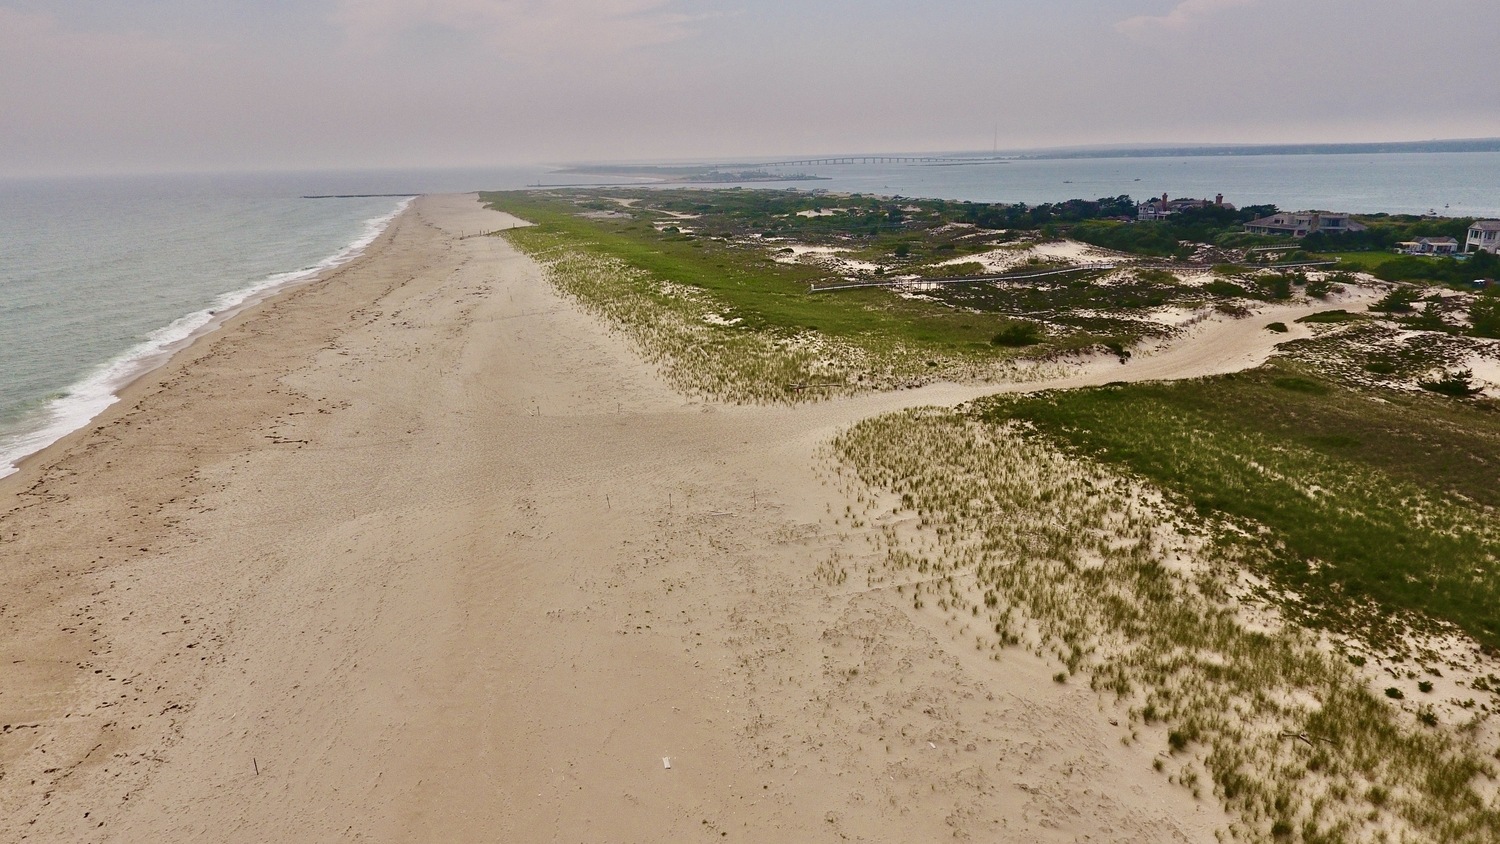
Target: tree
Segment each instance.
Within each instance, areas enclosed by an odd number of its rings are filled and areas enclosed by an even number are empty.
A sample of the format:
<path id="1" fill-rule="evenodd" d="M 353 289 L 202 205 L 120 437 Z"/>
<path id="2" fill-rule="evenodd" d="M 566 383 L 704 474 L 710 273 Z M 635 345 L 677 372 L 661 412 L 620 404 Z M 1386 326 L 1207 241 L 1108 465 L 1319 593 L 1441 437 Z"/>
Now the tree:
<path id="1" fill-rule="evenodd" d="M 1391 313 L 1404 313 L 1414 311 L 1413 305 L 1419 296 L 1418 289 L 1407 286 L 1396 286 L 1381 299 L 1370 306 L 1370 310 Z"/>
<path id="2" fill-rule="evenodd" d="M 1480 389 L 1472 384 L 1473 373 L 1470 369 L 1461 370 L 1445 371 L 1438 377 L 1433 379 L 1420 381 L 1419 385 L 1424 389 L 1445 395 L 1462 398 L 1480 393 Z"/>
<path id="3" fill-rule="evenodd" d="M 1490 292 L 1485 295 L 1477 297 L 1471 305 L 1469 315 L 1472 328 L 1472 333 L 1476 336 L 1495 339 L 1500 339 L 1500 295 Z"/>

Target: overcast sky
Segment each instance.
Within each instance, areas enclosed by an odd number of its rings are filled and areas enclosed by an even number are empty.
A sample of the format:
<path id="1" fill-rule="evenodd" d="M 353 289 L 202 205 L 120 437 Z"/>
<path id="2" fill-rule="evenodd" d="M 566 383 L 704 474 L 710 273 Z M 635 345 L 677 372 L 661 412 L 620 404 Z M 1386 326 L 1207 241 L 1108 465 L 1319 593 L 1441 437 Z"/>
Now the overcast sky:
<path id="1" fill-rule="evenodd" d="M 1112 143 L 1371 141 L 1500 136 L 1500 53 L 1493 0 L 524 0 L 0 0 L 0 174 L 173 170 L 410 166 L 501 166 L 514 163 L 990 148 L 997 128 L 1000 148 Z"/>

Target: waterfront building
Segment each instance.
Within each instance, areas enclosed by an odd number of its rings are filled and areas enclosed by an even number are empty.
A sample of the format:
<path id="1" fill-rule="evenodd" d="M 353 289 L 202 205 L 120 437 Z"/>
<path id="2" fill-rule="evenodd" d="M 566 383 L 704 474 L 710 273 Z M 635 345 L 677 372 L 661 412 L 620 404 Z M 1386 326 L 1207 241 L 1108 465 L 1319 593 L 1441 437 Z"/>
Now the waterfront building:
<path id="1" fill-rule="evenodd" d="M 1415 241 L 1403 242 L 1398 245 L 1397 251 L 1411 255 L 1456 255 L 1459 249 L 1459 243 L 1456 238 L 1445 236 L 1443 237 L 1422 237 Z"/>
<path id="2" fill-rule="evenodd" d="M 1137 205 L 1137 221 L 1152 221 L 1164 219 L 1185 210 L 1212 207 L 1221 207 L 1234 210 L 1235 206 L 1225 202 L 1222 194 L 1218 194 L 1213 200 L 1205 199 L 1172 199 L 1165 193 L 1160 197 L 1154 197 Z"/>
<path id="3" fill-rule="evenodd" d="M 1349 214 L 1314 211 L 1284 212 L 1246 223 L 1244 227 L 1248 233 L 1291 236 L 1300 238 L 1316 232 L 1335 234 L 1365 231 L 1367 227 L 1352 220 Z"/>
<path id="4" fill-rule="evenodd" d="M 1500 220 L 1480 220 L 1472 224 L 1469 230 L 1465 246 L 1465 252 L 1485 251 L 1494 254 L 1500 254 Z"/>

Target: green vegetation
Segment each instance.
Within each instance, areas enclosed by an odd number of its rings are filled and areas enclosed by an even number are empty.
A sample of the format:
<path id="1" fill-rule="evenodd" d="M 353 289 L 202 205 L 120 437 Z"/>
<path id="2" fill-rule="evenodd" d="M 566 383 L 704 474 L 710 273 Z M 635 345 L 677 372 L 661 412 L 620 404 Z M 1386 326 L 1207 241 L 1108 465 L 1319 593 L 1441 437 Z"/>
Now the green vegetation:
<path id="1" fill-rule="evenodd" d="M 1387 281 L 1431 282 L 1469 289 L 1475 279 L 1500 278 L 1500 258 L 1489 253 L 1480 253 L 1460 258 L 1404 255 L 1391 251 L 1367 251 L 1363 252 L 1324 252 L 1314 256 L 1322 260 L 1337 260 L 1341 266 L 1368 273 Z"/>
<path id="2" fill-rule="evenodd" d="M 1267 576 L 1299 597 L 1290 612 L 1393 643 L 1413 618 L 1449 621 L 1485 644 L 1500 645 L 1500 529 L 1485 510 L 1500 505 L 1494 479 L 1500 460 L 1500 420 L 1492 413 L 1409 397 L 1373 398 L 1284 365 L 1199 381 L 1082 390 L 994 403 L 987 418 L 1024 420 L 1090 457 L 1115 464 L 1183 497 L 1200 514 L 1239 523 L 1258 544 L 1267 536 L 1279 551 L 1259 557 Z M 1451 379 L 1468 388 L 1467 376 L 1461 373 Z"/>
<path id="3" fill-rule="evenodd" d="M 1015 322 L 1003 329 L 992 338 L 991 342 L 998 346 L 1021 347 L 1037 344 L 1043 338 L 1040 328 L 1033 323 L 1025 322 Z"/>
<path id="4" fill-rule="evenodd" d="M 1354 270 L 1378 275 L 1381 267 L 1404 257 L 1393 252 L 1385 251 L 1383 252 L 1341 252 L 1320 254 L 1319 258 L 1338 261 L 1340 266 Z"/>
<path id="5" fill-rule="evenodd" d="M 1454 397 L 1464 398 L 1475 395 L 1481 390 L 1474 385 L 1472 369 L 1444 371 L 1439 377 L 1420 381 L 1419 385 L 1424 389 L 1433 392 Z"/>
<path id="6" fill-rule="evenodd" d="M 1165 220 L 1135 224 L 1114 219 L 1097 219 L 1083 215 L 1069 220 L 1076 223 L 1067 231 L 1074 239 L 1119 251 L 1162 258 L 1187 259 L 1205 247 L 1228 249 L 1276 246 L 1286 248 L 1247 253 L 1236 261 L 1246 265 L 1271 262 L 1335 261 L 1351 270 L 1370 273 L 1384 280 L 1432 282 L 1467 288 L 1475 279 L 1500 277 L 1500 257 L 1483 253 L 1458 258 L 1402 255 L 1394 251 L 1397 244 L 1423 237 L 1451 236 L 1463 242 L 1472 218 L 1431 218 L 1370 215 L 1356 218 L 1368 227 L 1366 231 L 1341 234 L 1315 233 L 1297 241 L 1284 237 L 1251 235 L 1243 231 L 1243 223 L 1276 212 L 1274 206 L 1252 206 L 1237 211 L 1215 207 L 1183 211 Z M 1233 275 L 1238 267 L 1225 267 L 1220 274 Z M 1326 294 L 1311 288 L 1309 295 L 1320 297 Z"/>
<path id="7" fill-rule="evenodd" d="M 1358 321 L 1365 318 L 1358 314 L 1349 313 L 1343 309 L 1333 309 L 1327 311 L 1323 311 L 1300 318 L 1296 322 L 1310 324 L 1334 324 Z"/>
<path id="8" fill-rule="evenodd" d="M 1477 297 L 1470 307 L 1469 316 L 1472 334 L 1481 338 L 1500 339 L 1500 289 L 1492 286 L 1483 296 Z"/>
<path id="9" fill-rule="evenodd" d="M 1151 316 L 1159 308 L 1245 310 L 1232 299 L 1288 300 L 1316 286 L 1300 274 L 1266 274 L 1247 269 L 1200 287 L 1185 283 L 1174 272 L 1129 261 L 1120 270 L 1085 268 L 1062 275 L 921 287 L 921 279 L 983 276 L 989 261 L 1020 277 L 1075 265 L 1040 248 L 1052 229 L 1135 209 L 1128 197 L 1030 207 L 862 196 L 830 196 L 797 191 L 607 189 L 483 194 L 484 201 L 536 224 L 506 235 L 549 267 L 556 284 L 622 326 L 663 365 L 680 388 L 759 401 L 781 401 L 937 379 L 991 376 L 1021 358 L 1042 359 L 1080 350 L 1110 349 L 1124 359 L 1142 338 L 1170 337 L 1177 329 Z M 1173 237 L 1208 233 L 1252 212 L 1210 208 L 1157 228 Z M 871 287 L 812 294 L 813 283 L 894 279 L 908 288 Z M 1040 224 L 1042 231 L 987 228 Z M 759 372 L 753 388 L 739 376 Z M 688 366 L 686 361 L 709 358 L 712 364 Z"/>
<path id="10" fill-rule="evenodd" d="M 1069 235 L 1077 240 L 1140 255 L 1153 255 L 1159 258 L 1189 258 L 1196 248 L 1183 242 L 1225 247 L 1261 246 L 1280 242 L 1280 238 L 1271 238 L 1245 233 L 1244 223 L 1276 212 L 1274 205 L 1255 205 L 1237 210 L 1216 205 L 1203 208 L 1189 208 L 1162 220 L 1138 223 L 1104 222 L 1087 222 L 1074 226 Z"/>
<path id="11" fill-rule="evenodd" d="M 965 203 L 961 222 L 988 229 L 1036 229 L 1061 223 L 1073 223 L 1104 218 L 1135 218 L 1137 211 L 1135 202 L 1128 194 L 1116 197 L 1099 199 L 1091 201 L 1078 199 L 1040 205 Z"/>
<path id="12" fill-rule="evenodd" d="M 1371 268 L 1371 272 L 1383 279 L 1390 281 L 1427 281 L 1468 288 L 1475 279 L 1500 277 L 1500 256 L 1482 252 L 1461 259 L 1457 258 L 1393 255 L 1388 259 Z"/>
<path id="13" fill-rule="evenodd" d="M 1323 333 L 1317 337 L 1284 345 L 1280 353 L 1286 359 L 1330 381 L 1361 390 L 1377 390 L 1370 397 L 1405 402 L 1398 394 L 1416 387 L 1438 370 L 1462 369 L 1468 366 L 1476 354 L 1500 355 L 1500 346 L 1475 339 L 1445 320 L 1439 330 L 1413 330 L 1442 317 L 1443 312 L 1428 302 L 1421 313 L 1406 316 L 1358 315 L 1336 330 Z M 1489 407 L 1488 400 L 1476 400 L 1475 408 Z"/>
<path id="14" fill-rule="evenodd" d="M 1420 296 L 1420 292 L 1414 288 L 1406 287 L 1394 287 L 1384 297 L 1370 306 L 1370 310 L 1392 313 L 1407 313 L 1414 310 L 1413 306 Z"/>
<path id="15" fill-rule="evenodd" d="M 1238 574 L 1250 557 L 1271 568 L 1291 552 L 1244 520 L 1233 520 L 1244 536 L 1227 540 L 1213 519 L 1194 529 L 1199 518 L 1147 483 L 1118 471 L 1135 462 L 1115 456 L 1113 443 L 1187 461 L 1183 476 L 1216 475 L 1212 463 L 1224 460 L 1257 474 L 1211 424 L 1186 437 L 1176 407 L 1154 416 L 1130 388 L 1085 391 L 1081 405 L 1068 394 L 982 402 L 967 410 L 916 410 L 861 422 L 835 442 L 835 452 L 852 473 L 850 494 L 862 501 L 900 499 L 895 510 L 871 504 L 850 523 L 877 527 L 885 563 L 867 574 L 870 587 L 896 588 L 918 612 L 937 613 L 947 625 L 1003 664 L 1007 649 L 1022 645 L 1066 666 L 1054 679 L 1085 675 L 1094 689 L 1129 708 L 1123 742 L 1161 741 L 1153 767 L 1196 795 L 1207 785 L 1234 815 L 1228 832 L 1239 841 L 1272 841 L 1299 834 L 1301 841 L 1401 840 L 1487 843 L 1500 837 L 1500 817 L 1484 794 L 1496 771 L 1470 737 L 1486 715 L 1444 733 L 1434 709 L 1409 710 L 1372 692 L 1352 660 L 1326 650 L 1297 626 L 1271 623 L 1244 590 Z M 1134 429 L 1083 457 L 1071 441 L 1090 437 L 1067 426 L 1101 422 L 1113 433 L 1125 415 Z M 1332 390 L 1310 380 L 1262 389 L 1325 399 Z M 1311 483 L 1338 479 L 1320 472 L 1301 493 L 1302 506 L 1326 514 Z M 1253 459 L 1275 459 L 1278 449 L 1251 442 Z M 1254 497 L 1266 492 L 1254 480 L 1232 491 Z M 1142 739 L 1143 728 L 1163 723 L 1166 738 Z M 1329 492 L 1354 506 L 1346 483 Z M 1263 471 L 1274 478 L 1285 465 L 1270 462 Z M 1188 452 L 1206 448 L 1209 459 L 1194 459 Z"/>
<path id="16" fill-rule="evenodd" d="M 1159 257 L 1187 258 L 1195 249 L 1184 242 L 1223 246 L 1245 246 L 1277 242 L 1277 239 L 1248 235 L 1243 230 L 1244 223 L 1275 211 L 1273 206 L 1254 206 L 1237 210 L 1211 206 L 1206 208 L 1185 210 L 1164 220 L 1130 224 L 1106 221 L 1081 223 L 1071 228 L 1070 235 L 1081 241 L 1117 250 Z"/>
<path id="17" fill-rule="evenodd" d="M 807 296 L 808 285 L 823 275 L 813 268 L 773 263 L 758 253 L 748 254 L 720 236 L 687 237 L 656 232 L 650 225 L 631 216 L 614 219 L 591 219 L 580 216 L 573 204 L 545 195 L 517 193 L 484 194 L 482 199 L 536 224 L 533 228 L 515 230 L 513 235 L 524 248 L 580 248 L 598 256 L 615 259 L 654 278 L 702 291 L 742 318 L 744 328 L 788 332 L 810 329 L 843 340 L 885 343 L 905 341 L 950 351 L 985 349 L 997 323 L 902 300 L 881 290 L 853 291 L 837 297 Z M 756 196 L 759 192 L 725 192 L 723 203 Z"/>
<path id="18" fill-rule="evenodd" d="M 1480 727 L 1500 706 L 1500 677 L 1465 681 L 1485 703 L 1420 697 L 1435 687 L 1391 666 L 1412 655 L 1432 657 L 1421 634 L 1464 632 L 1487 647 L 1500 647 L 1499 412 L 1481 397 L 1466 363 L 1500 327 L 1500 296 L 1441 295 L 1400 284 L 1369 314 L 1330 309 L 1298 321 L 1315 326 L 1313 337 L 1283 344 L 1278 360 L 1252 372 L 1186 382 L 1140 384 L 987 399 L 960 410 L 920 410 L 863 421 L 832 445 L 850 495 L 866 508 L 845 516 L 884 553 L 866 573 L 868 588 L 891 588 L 998 658 L 1019 645 L 1058 661 L 1057 683 L 1085 682 L 1129 708 L 1126 742 L 1160 742 L 1154 767 L 1197 796 L 1206 788 L 1235 813 L 1230 831 L 1238 839 L 1500 841 L 1500 820 L 1479 779 L 1494 777 Z M 1247 242 L 1234 212 L 1214 208 L 1161 223 L 1122 224 L 1128 197 L 1030 207 L 772 191 L 610 191 L 486 194 L 485 199 L 538 225 L 506 234 L 544 264 L 552 283 L 630 337 L 679 389 L 742 402 L 781 402 L 956 377 L 986 378 L 1022 356 L 1043 359 L 1076 349 L 1107 350 L 1126 362 L 1140 338 L 1173 334 L 1152 312 L 1170 306 L 1195 318 L 1251 315 L 1250 302 L 1316 301 L 1358 281 L 1351 275 L 1256 267 L 1287 258 L 1286 252 L 1233 253 Z M 1122 257 L 1117 268 L 1020 279 L 1019 274 L 1069 265 L 1051 238 L 1065 233 L 1115 249 L 1196 260 L 1210 280 L 1190 285 L 1165 266 Z M 898 278 L 903 287 L 810 293 L 810 283 Z M 935 285 L 926 280 L 985 275 L 995 265 L 1017 271 L 998 281 Z M 849 569 L 824 561 L 814 575 L 831 589 L 844 585 Z M 1350 252 L 1376 270 L 1408 266 L 1398 255 Z"/>
<path id="19" fill-rule="evenodd" d="M 1307 236 L 1303 242 L 1308 251 L 1325 252 L 1381 252 L 1390 253 L 1402 242 L 1414 241 L 1422 237 L 1452 237 L 1463 243 L 1474 218 L 1432 218 L 1409 215 L 1379 215 L 1361 215 L 1356 219 L 1366 227 L 1365 231 L 1336 233 L 1315 232 Z"/>
<path id="20" fill-rule="evenodd" d="M 809 284 L 822 275 L 815 267 L 773 262 L 762 247 L 748 248 L 735 241 L 731 227 L 765 223 L 758 216 L 813 203 L 810 197 L 796 194 L 726 191 L 706 195 L 665 194 L 662 207 L 710 197 L 721 220 L 707 215 L 700 202 L 687 205 L 695 219 L 666 216 L 660 210 L 640 211 L 589 193 L 558 195 L 521 193 L 485 194 L 484 200 L 537 224 L 506 233 L 517 245 L 546 263 L 555 284 L 624 329 L 681 389 L 745 401 L 794 401 L 829 393 L 888 386 L 918 377 L 972 377 L 1002 364 L 1017 353 L 992 339 L 1016 330 L 1014 320 L 999 314 L 979 314 L 903 297 L 881 289 L 845 291 L 837 295 L 809 295 Z M 793 217 L 817 233 L 828 225 L 822 217 Z M 685 234 L 688 226 L 724 231 L 722 235 Z M 652 221 L 677 222 L 657 230 Z"/>
<path id="21" fill-rule="evenodd" d="M 1373 274 L 1386 281 L 1431 282 L 1467 288 L 1475 279 L 1494 278 L 1500 275 L 1500 257 L 1487 253 L 1458 257 L 1415 256 L 1398 254 L 1395 250 L 1399 243 L 1413 241 L 1423 237 L 1453 237 L 1462 245 L 1473 218 L 1432 218 L 1411 216 L 1367 215 L 1356 218 L 1369 228 L 1365 231 L 1336 234 L 1316 233 L 1306 236 L 1299 245 L 1323 259 L 1336 259 L 1342 265 Z"/>

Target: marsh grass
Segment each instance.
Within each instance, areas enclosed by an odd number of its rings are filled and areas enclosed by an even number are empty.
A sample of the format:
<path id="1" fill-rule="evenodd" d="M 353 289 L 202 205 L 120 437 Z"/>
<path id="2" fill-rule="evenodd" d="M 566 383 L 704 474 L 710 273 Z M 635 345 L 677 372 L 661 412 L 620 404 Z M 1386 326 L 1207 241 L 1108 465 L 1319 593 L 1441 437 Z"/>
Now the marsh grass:
<path id="1" fill-rule="evenodd" d="M 1348 660 L 1328 649 L 1318 634 L 1250 603 L 1243 573 L 1254 553 L 1278 554 L 1276 542 L 1228 543 L 1189 504 L 1070 449 L 1036 426 L 980 406 L 955 411 L 919 410 L 864 421 L 838 438 L 833 447 L 856 495 L 874 501 L 877 491 L 900 503 L 882 528 L 890 577 L 910 579 L 912 604 L 933 607 L 958 623 L 984 625 L 997 659 L 1016 642 L 1062 662 L 1066 675 L 1083 675 L 1094 688 L 1127 706 L 1134 724 L 1166 723 L 1167 749 L 1183 759 L 1172 777 L 1187 789 L 1209 788 L 1235 816 L 1229 831 L 1239 840 L 1488 842 L 1500 839 L 1500 816 L 1482 784 L 1495 775 L 1479 751 L 1375 696 Z M 905 512 L 917 516 L 920 530 L 903 532 L 895 527 Z"/>

